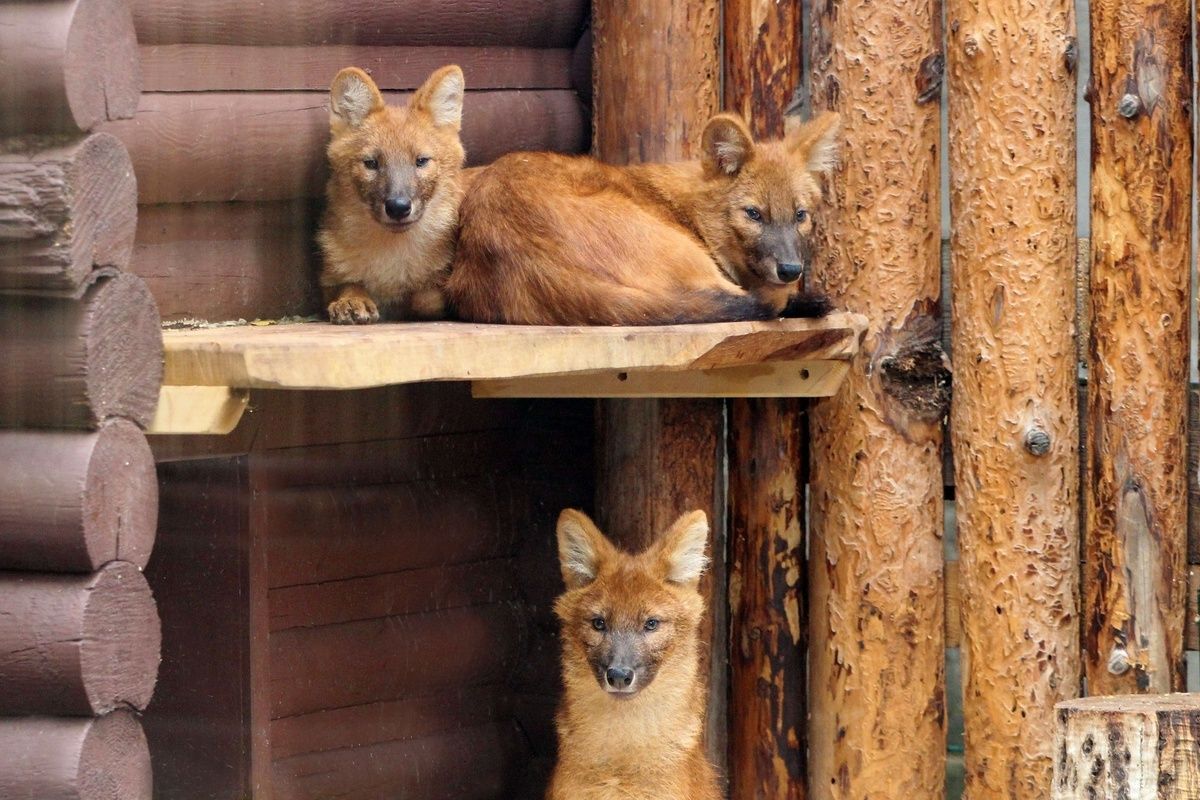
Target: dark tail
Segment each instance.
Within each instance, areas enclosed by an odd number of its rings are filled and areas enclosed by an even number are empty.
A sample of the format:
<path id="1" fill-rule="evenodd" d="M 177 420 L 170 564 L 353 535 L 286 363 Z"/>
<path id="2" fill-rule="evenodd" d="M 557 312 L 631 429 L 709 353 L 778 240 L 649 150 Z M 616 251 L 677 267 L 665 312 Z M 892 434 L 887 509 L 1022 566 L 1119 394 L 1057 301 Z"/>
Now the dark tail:
<path id="1" fill-rule="evenodd" d="M 647 324 L 669 324 L 750 321 L 763 321 L 784 318 L 822 318 L 833 309 L 827 296 L 816 294 L 804 293 L 791 297 L 785 307 L 781 309 L 751 294 L 735 294 L 716 290 L 696 291 L 682 301 L 678 313 L 669 320 L 654 321 Z"/>

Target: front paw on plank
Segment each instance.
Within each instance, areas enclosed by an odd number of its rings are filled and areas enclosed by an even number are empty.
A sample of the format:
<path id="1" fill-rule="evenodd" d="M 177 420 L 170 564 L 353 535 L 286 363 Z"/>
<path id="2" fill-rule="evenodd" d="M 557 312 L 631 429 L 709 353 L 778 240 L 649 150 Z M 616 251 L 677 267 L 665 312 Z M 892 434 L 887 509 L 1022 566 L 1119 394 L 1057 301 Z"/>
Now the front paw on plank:
<path id="1" fill-rule="evenodd" d="M 330 303 L 328 307 L 329 318 L 332 323 L 342 325 L 376 323 L 379 319 L 379 314 L 377 306 L 371 298 L 359 297 L 342 297 Z"/>

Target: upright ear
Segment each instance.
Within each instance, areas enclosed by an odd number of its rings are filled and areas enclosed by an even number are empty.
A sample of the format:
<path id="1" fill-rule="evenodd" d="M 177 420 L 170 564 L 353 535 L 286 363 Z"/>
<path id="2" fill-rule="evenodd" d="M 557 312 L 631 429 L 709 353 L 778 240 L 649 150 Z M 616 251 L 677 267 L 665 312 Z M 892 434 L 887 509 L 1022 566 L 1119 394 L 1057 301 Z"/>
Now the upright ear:
<path id="1" fill-rule="evenodd" d="M 666 579 L 671 582 L 683 585 L 694 585 L 699 579 L 708 565 L 708 559 L 706 553 L 709 530 L 708 520 L 704 511 L 695 510 L 684 514 L 664 533 L 657 545 L 661 568 Z"/>
<path id="2" fill-rule="evenodd" d="M 790 152 L 803 159 L 807 170 L 816 173 L 830 173 L 837 164 L 840 136 L 840 116 L 835 112 L 824 112 L 804 124 L 787 138 L 787 145 Z"/>
<path id="3" fill-rule="evenodd" d="M 705 126 L 702 136 L 702 166 L 706 176 L 733 175 L 740 171 L 753 154 L 754 142 L 749 130 L 741 118 L 733 114 L 724 113 L 714 116 Z"/>
<path id="4" fill-rule="evenodd" d="M 331 85 L 330 95 L 331 107 L 331 124 L 334 130 L 357 127 L 371 114 L 384 108 L 384 100 L 374 81 L 363 70 L 353 67 L 348 67 L 339 72 Z"/>
<path id="5" fill-rule="evenodd" d="M 587 515 L 575 509 L 565 509 L 561 513 L 557 523 L 557 535 L 561 572 L 568 589 L 582 588 L 597 578 L 602 563 L 614 554 L 615 549 Z"/>
<path id="6" fill-rule="evenodd" d="M 456 131 L 461 130 L 461 124 L 465 84 L 463 72 L 457 65 L 447 65 L 435 71 L 415 93 L 410 103 L 410 108 L 429 114 L 436 126 L 451 126 Z"/>

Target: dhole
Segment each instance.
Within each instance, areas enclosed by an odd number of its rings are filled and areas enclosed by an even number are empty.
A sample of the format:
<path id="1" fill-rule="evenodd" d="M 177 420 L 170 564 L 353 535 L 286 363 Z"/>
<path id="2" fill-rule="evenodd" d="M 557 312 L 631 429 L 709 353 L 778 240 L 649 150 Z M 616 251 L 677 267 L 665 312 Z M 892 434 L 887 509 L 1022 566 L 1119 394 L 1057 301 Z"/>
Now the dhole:
<path id="1" fill-rule="evenodd" d="M 698 630 L 706 606 L 696 586 L 706 565 L 707 519 L 701 510 L 682 515 L 648 550 L 634 557 L 616 548 L 582 512 L 566 509 L 559 517 L 557 531 L 561 570 L 567 588 L 554 605 L 562 630 L 564 693 L 557 717 L 559 751 L 548 800 L 716 800 L 720 797 L 714 773 L 700 746 L 706 694 L 699 668 L 700 642 Z"/>
<path id="2" fill-rule="evenodd" d="M 814 214 L 821 200 L 818 175 L 831 169 L 835 160 L 838 116 L 823 114 L 780 142 L 755 143 L 743 121 L 732 114 L 714 116 L 703 132 L 700 162 L 614 167 L 590 158 L 519 152 L 502 157 L 481 172 L 461 206 L 459 243 L 446 290 L 457 315 L 471 321 L 535 324 L 660 324 L 819 315 L 828 309 L 824 297 L 795 290 L 809 263 Z"/>
<path id="3" fill-rule="evenodd" d="M 328 205 L 317 237 L 325 258 L 320 280 L 331 322 L 346 324 L 378 321 L 381 307 L 387 315 L 427 318 L 443 317 L 444 300 L 441 286 L 452 257 L 461 197 L 464 151 L 460 138 L 464 83 L 462 69 L 451 64 L 434 72 L 412 97 L 407 108 L 388 107 L 373 80 L 364 71 L 349 67 L 339 72 L 331 86 L 331 139 L 327 151 L 331 172 L 327 187 Z"/>

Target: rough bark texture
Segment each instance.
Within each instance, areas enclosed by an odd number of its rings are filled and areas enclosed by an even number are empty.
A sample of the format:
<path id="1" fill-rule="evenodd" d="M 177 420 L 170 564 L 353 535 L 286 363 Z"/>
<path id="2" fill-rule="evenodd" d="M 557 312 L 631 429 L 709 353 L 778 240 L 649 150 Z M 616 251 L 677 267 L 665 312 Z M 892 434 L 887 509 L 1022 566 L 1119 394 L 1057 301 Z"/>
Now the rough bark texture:
<path id="1" fill-rule="evenodd" d="M 869 316 L 863 348 L 838 396 L 814 405 L 811 416 L 810 607 L 810 667 L 809 786 L 814 798 L 942 797 L 945 765 L 941 422 L 946 409 L 949 378 L 939 341 L 938 82 L 940 76 L 941 10 L 939 2 L 819 0 L 812 8 L 813 107 L 840 111 L 843 122 L 842 165 L 830 183 L 834 210 L 819 222 L 826 236 L 814 269 L 815 287 L 830 292 L 839 306 Z"/>
<path id="2" fill-rule="evenodd" d="M 137 218 L 137 188 L 129 155 L 120 141 L 108 134 L 96 134 L 80 140 L 43 149 L 33 147 L 30 141 L 17 139 L 0 142 L 0 289 L 31 289 L 75 292 L 94 267 L 126 268 L 132 252 Z"/>
<path id="3" fill-rule="evenodd" d="M 46 431 L 0 431 L 0 568 L 44 570 L 55 572 L 90 572 L 111 561 L 120 559 L 144 568 L 153 545 L 157 522 L 158 492 L 153 455 L 143 433 L 129 421 L 117 419 L 93 433 Z"/>
<path id="4" fill-rule="evenodd" d="M 0 719 L 0 797 L 25 800 L 151 800 L 151 762 L 146 740 L 137 718 L 128 711 L 117 711 L 98 718 L 72 718 L 38 717 Z"/>
<path id="5" fill-rule="evenodd" d="M 749 800 L 797 800 L 806 796 L 805 664 L 807 615 L 803 530 L 804 510 L 801 465 L 804 456 L 801 400 L 754 399 L 730 401 L 729 503 L 731 512 L 729 571 L 730 637 L 729 776 L 731 797 Z"/>
<path id="6" fill-rule="evenodd" d="M 804 456 L 803 404 L 794 400 L 751 399 L 729 401 L 729 525 L 730 685 L 728 726 L 730 795 L 744 800 L 798 800 L 806 796 L 806 698 L 805 667 L 807 631 L 802 460 Z M 756 137 L 770 138 L 784 135 L 784 116 L 800 78 L 801 3 L 797 0 L 727 0 L 724 5 L 724 107 L 742 114 Z"/>
<path id="7" fill-rule="evenodd" d="M 1054 747 L 1056 755 L 1051 800 L 1194 800 L 1200 796 L 1200 693 L 1135 697 L 1095 697 L 1062 703 L 1056 709 L 1058 723 Z"/>
<path id="8" fill-rule="evenodd" d="M 0 697 L 0 715 L 39 714 L 85 715 L 102 714 L 125 706 L 144 710 L 153 692 L 160 656 L 159 621 L 150 589 L 138 568 L 125 562 L 112 562 L 96 573 L 82 576 L 0 572 L 0 684 L 5 690 Z"/>
<path id="9" fill-rule="evenodd" d="M 137 44 L 128 0 L 18 0 L 0 5 L 0 110 L 0 134 L 87 132 L 105 120 L 129 118 L 136 111 L 140 89 Z"/>
<path id="10" fill-rule="evenodd" d="M 1087 448 L 1084 648 L 1089 693 L 1162 692 L 1183 688 L 1182 634 L 1185 614 L 1187 365 L 1188 357 L 1190 195 L 1192 155 L 1190 114 L 1190 23 L 1188 3 L 1095 1 L 1091 5 L 1092 51 L 1092 266 Z"/>
<path id="11" fill-rule="evenodd" d="M 151 419 L 157 403 L 163 369 L 161 332 L 157 309 L 143 281 L 132 274 L 125 274 L 101 278 L 91 286 L 81 300 L 18 296 L 0 297 L 0 427 L 96 428 L 109 417 L 123 416 L 144 427 Z"/>
<path id="12" fill-rule="evenodd" d="M 1053 768 L 1054 703 L 1078 696 L 1080 681 L 1078 590 L 1078 423 L 1074 334 L 1075 278 L 1075 79 L 1069 49 L 1075 47 L 1073 0 L 1053 0 L 1026 7 L 993 0 L 947 0 L 950 119 L 954 372 L 952 420 L 962 601 L 966 798 L 1041 800 Z"/>
<path id="13" fill-rule="evenodd" d="M 723 407 L 719 401 L 657 400 L 616 400 L 599 402 L 597 514 L 604 530 L 629 549 L 640 549 L 684 512 L 696 508 L 706 510 L 713 531 L 709 544 L 713 567 L 701 582 L 710 608 L 702 635 L 710 644 L 701 670 L 708 672 L 710 697 L 706 733 L 707 750 L 713 763 L 723 770 L 726 756 L 727 616 L 725 573 L 725 505 L 718 478 L 724 453 Z M 684 159 L 697 155 L 703 126 L 719 107 L 720 59 L 720 3 L 714 0 L 643 3 L 630 0 L 597 3 L 593 10 L 594 52 L 593 152 L 602 160 L 616 164 Z"/>

